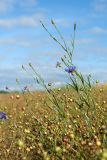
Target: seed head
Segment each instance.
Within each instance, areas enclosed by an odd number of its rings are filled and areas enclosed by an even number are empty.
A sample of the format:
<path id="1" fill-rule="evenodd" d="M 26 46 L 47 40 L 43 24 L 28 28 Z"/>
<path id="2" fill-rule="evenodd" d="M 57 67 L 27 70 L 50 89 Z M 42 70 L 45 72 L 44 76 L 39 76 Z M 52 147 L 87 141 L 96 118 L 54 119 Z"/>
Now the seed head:
<path id="1" fill-rule="evenodd" d="M 55 24 L 55 23 L 51 18 L 51 22 L 54 26 Z"/>
<path id="2" fill-rule="evenodd" d="M 24 143 L 20 138 L 17 143 L 20 148 L 24 147 Z"/>
<path id="3" fill-rule="evenodd" d="M 97 139 L 96 144 L 97 146 L 101 146 L 101 142 L 98 140 Z"/>
<path id="4" fill-rule="evenodd" d="M 16 95 L 16 99 L 19 99 L 21 97 L 18 95 Z"/>
<path id="5" fill-rule="evenodd" d="M 76 23 L 74 23 L 74 32 L 76 29 Z"/>
<path id="6" fill-rule="evenodd" d="M 56 152 L 60 152 L 61 150 L 62 149 L 58 146 L 55 148 Z"/>

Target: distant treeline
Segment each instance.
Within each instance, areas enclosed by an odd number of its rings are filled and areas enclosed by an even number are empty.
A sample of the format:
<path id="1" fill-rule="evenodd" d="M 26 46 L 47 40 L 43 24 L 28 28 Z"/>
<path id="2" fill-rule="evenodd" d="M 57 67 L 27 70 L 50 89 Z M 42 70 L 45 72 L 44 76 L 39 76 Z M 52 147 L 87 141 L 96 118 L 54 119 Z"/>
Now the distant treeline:
<path id="1" fill-rule="evenodd" d="M 3 90 L 0 90 L 0 94 L 4 94 L 15 93 L 21 93 L 18 91 L 11 91 L 11 92 Z"/>

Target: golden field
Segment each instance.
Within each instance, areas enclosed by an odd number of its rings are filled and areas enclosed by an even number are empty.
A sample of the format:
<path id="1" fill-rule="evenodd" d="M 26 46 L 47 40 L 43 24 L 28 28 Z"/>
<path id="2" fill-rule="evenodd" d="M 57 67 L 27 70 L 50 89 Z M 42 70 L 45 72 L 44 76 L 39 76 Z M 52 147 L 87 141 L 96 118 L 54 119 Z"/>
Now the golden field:
<path id="1" fill-rule="evenodd" d="M 33 92 L 22 94 L 23 93 L 17 94 L 18 93 L 2 94 L 0 96 L 0 111 L 6 112 L 7 116 L 7 120 L 0 120 L 0 160 L 46 160 L 81 160 L 107 160 L 107 85 L 98 85 L 91 90 L 96 102 L 96 113 L 95 118 L 91 117 L 91 109 L 88 114 L 91 120 L 89 124 L 86 123 L 85 119 L 82 115 L 82 108 L 78 108 L 74 102 L 74 99 L 78 99 L 78 97 L 74 91 L 65 87 L 61 89 L 55 89 L 54 92 L 59 102 L 64 105 L 64 117 L 61 117 L 57 111 L 55 110 L 55 106 L 49 100 L 47 93 L 43 92 Z"/>

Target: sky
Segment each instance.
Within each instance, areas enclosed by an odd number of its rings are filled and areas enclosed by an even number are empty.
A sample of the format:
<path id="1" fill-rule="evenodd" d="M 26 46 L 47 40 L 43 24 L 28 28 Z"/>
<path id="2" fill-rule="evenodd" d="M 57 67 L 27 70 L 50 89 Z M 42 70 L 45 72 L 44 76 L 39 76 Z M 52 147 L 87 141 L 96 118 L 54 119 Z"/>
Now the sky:
<path id="1" fill-rule="evenodd" d="M 6 85 L 12 90 L 16 90 L 27 85 L 31 88 L 35 88 L 36 89 L 40 88 L 34 81 L 32 77 L 32 72 L 29 67 L 28 63 L 32 63 L 38 73 L 40 73 L 45 80 L 46 83 L 50 82 L 54 84 L 52 85 L 58 86 L 67 82 L 66 74 L 61 70 L 56 68 L 56 64 L 64 53 L 62 49 L 51 39 L 45 30 L 41 27 L 40 21 L 42 21 L 52 34 L 59 38 L 54 28 L 51 24 L 51 19 L 53 19 L 57 25 L 61 32 L 65 38 L 66 42 L 70 45 L 71 37 L 73 33 L 73 26 L 75 22 L 77 26 L 76 32 L 75 47 L 73 58 L 74 63 L 77 67 L 84 75 L 91 74 L 94 80 L 98 80 L 101 82 L 106 83 L 107 79 L 107 15 L 107 0 L 56 0 L 5 0 L 0 0 L 0 90 L 5 88 Z M 27 69 L 27 73 L 21 68 L 22 64 Z M 19 78 L 20 85 L 16 83 L 16 78 Z"/>

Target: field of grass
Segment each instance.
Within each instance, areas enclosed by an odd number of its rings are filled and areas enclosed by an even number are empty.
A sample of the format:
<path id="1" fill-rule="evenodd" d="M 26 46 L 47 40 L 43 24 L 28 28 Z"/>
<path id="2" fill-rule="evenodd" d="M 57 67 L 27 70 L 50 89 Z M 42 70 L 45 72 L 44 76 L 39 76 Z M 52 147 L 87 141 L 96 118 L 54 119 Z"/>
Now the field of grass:
<path id="1" fill-rule="evenodd" d="M 96 100 L 96 115 L 92 118 L 92 110 L 89 111 L 89 118 L 92 120 L 88 124 L 83 116 L 82 112 L 82 108 L 78 108 L 74 102 L 74 100 L 78 98 L 77 94 L 73 90 L 68 88 L 58 89 L 54 90 L 57 99 L 62 101 L 59 103 L 64 103 L 64 117 L 61 117 L 57 111 L 55 110 L 55 106 L 52 104 L 50 102 L 47 96 L 47 93 L 43 92 L 19 94 L 0 94 L 0 111 L 3 111 L 7 113 L 7 120 L 0 120 L 0 160 L 61 160 L 59 159 L 66 160 L 106 160 L 107 158 L 107 86 L 106 85 L 102 86 L 97 86 L 92 89 L 92 93 Z M 49 101 L 49 108 L 47 102 Z"/>

